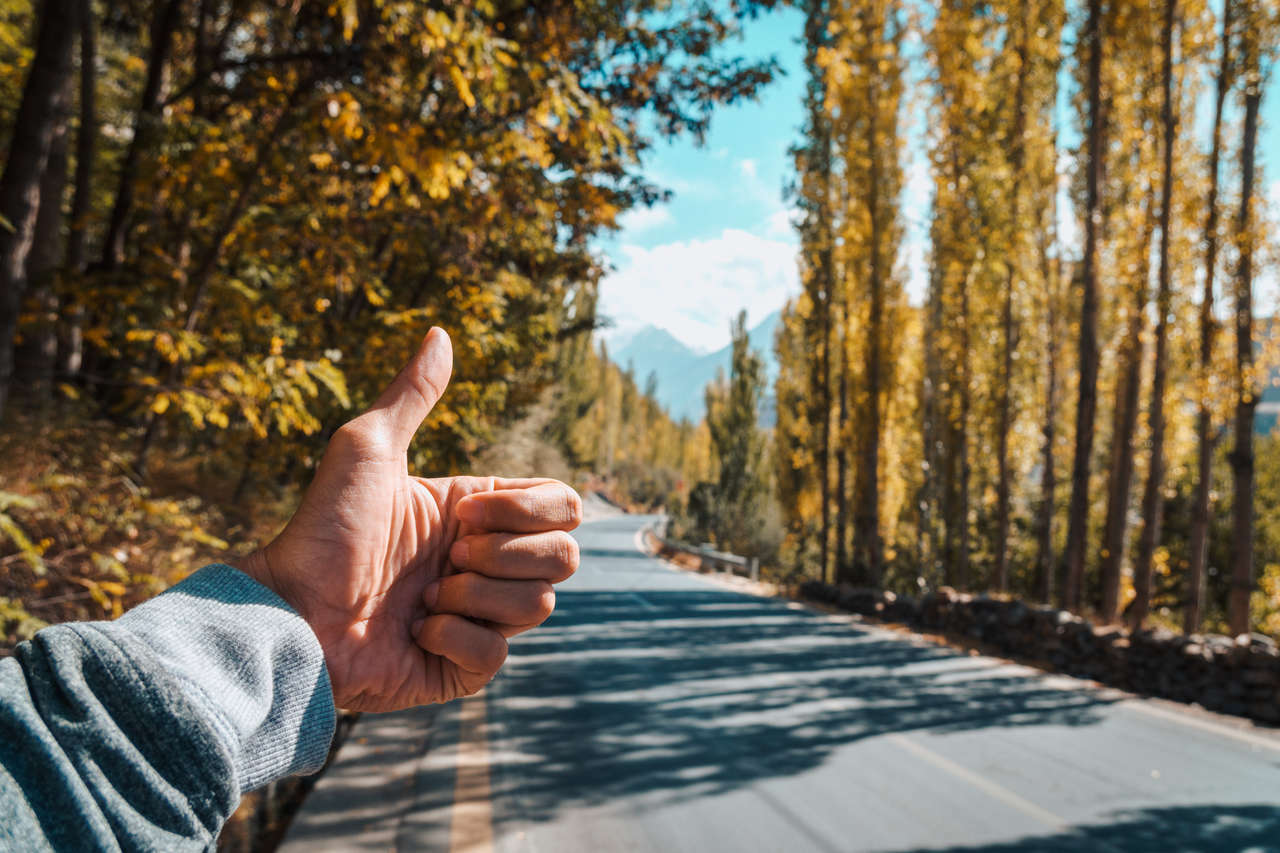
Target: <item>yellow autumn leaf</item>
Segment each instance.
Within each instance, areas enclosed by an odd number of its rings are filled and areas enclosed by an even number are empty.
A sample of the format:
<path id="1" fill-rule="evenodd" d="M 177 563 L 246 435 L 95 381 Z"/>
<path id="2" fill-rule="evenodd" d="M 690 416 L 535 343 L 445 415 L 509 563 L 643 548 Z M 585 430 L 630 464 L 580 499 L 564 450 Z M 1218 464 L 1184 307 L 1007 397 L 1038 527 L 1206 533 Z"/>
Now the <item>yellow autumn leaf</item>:
<path id="1" fill-rule="evenodd" d="M 363 289 L 366 298 L 371 306 L 376 307 L 381 307 L 386 304 L 386 300 L 382 292 L 374 285 L 370 284 L 366 284 Z"/>
<path id="2" fill-rule="evenodd" d="M 455 87 L 458 91 L 460 98 L 469 109 L 475 106 L 475 99 L 468 82 L 458 66 L 454 65 L 449 68 L 450 75 Z"/>
<path id="3" fill-rule="evenodd" d="M 370 202 L 371 206 L 377 207 L 388 194 L 391 187 L 391 176 L 385 170 L 376 177 L 370 197 Z"/>
<path id="4" fill-rule="evenodd" d="M 342 0 L 343 37 L 345 41 L 350 42 L 354 34 L 355 29 L 358 24 L 358 13 L 356 0 Z"/>

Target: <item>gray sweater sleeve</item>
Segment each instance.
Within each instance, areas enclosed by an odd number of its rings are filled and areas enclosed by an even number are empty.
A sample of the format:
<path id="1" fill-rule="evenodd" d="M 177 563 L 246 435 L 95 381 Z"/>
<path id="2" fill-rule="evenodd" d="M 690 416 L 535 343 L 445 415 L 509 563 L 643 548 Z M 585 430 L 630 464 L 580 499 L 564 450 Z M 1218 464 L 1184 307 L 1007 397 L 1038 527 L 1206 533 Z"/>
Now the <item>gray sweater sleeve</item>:
<path id="1" fill-rule="evenodd" d="M 325 759 L 335 726 L 334 703 L 320 645 L 303 619 L 271 591 L 229 566 L 211 565 L 113 622 L 65 624 L 44 629 L 0 663 L 0 850 L 196 850 L 210 848 L 243 792 L 280 777 L 319 770 Z"/>

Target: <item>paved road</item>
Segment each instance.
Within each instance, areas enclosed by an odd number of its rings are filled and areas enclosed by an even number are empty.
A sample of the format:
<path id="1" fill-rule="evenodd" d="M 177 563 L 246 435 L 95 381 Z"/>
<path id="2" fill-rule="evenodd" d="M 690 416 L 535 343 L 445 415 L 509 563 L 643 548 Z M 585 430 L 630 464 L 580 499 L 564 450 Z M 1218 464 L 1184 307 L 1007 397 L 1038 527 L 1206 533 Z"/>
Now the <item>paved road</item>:
<path id="1" fill-rule="evenodd" d="M 579 533 L 584 566 L 559 594 L 556 616 L 543 628 L 515 641 L 508 667 L 484 695 L 438 709 L 364 718 L 294 824 L 286 850 L 645 851 L 1280 851 L 1280 740 L 1269 732 L 1080 684 L 782 602 L 745 595 L 643 556 L 634 541 L 644 518 L 622 517 L 585 525 Z"/>

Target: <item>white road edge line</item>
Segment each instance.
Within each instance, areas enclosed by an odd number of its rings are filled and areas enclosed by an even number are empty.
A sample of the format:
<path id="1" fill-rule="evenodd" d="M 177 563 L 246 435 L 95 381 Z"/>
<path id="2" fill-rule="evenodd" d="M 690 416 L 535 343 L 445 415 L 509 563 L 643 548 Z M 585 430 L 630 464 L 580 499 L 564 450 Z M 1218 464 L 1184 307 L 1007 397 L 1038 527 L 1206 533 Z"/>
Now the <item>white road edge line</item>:
<path id="1" fill-rule="evenodd" d="M 1165 709 L 1151 704 L 1139 697 L 1123 694 L 1130 697 L 1118 704 L 1139 712 L 1196 728 L 1260 748 L 1280 752 L 1280 739 L 1274 739 L 1232 728 L 1228 725 L 1195 718 L 1190 711 Z M 1098 688 L 1083 680 L 1061 674 L 1041 672 L 1040 676 L 1056 688 L 1065 691 L 1094 690 Z M 637 530 L 634 536 L 635 547 L 641 552 L 647 554 L 643 537 L 647 526 Z M 812 608 L 798 602 L 788 602 L 788 607 L 812 611 Z M 987 656 L 991 659 L 1023 666 L 1027 665 L 999 657 Z M 1072 684 L 1051 683 L 1055 679 L 1069 679 Z M 648 602 L 635 595 L 648 609 L 654 609 Z M 875 626 L 871 626 L 864 623 L 862 627 L 875 627 L 886 632 L 897 634 Z"/>
<path id="2" fill-rule="evenodd" d="M 1280 740 L 1269 738 L 1246 731 L 1235 729 L 1228 725 L 1197 718 L 1189 711 L 1167 709 L 1156 706 L 1140 698 L 1131 698 L 1118 703 L 1123 707 L 1153 716 L 1199 729 L 1257 747 L 1280 752 Z"/>
<path id="3" fill-rule="evenodd" d="M 1070 825 L 1065 819 L 1023 798 L 1004 787 L 899 734 L 889 734 L 884 737 L 905 750 L 940 769 L 972 785 L 997 800 L 1055 830 L 1066 830 Z"/>

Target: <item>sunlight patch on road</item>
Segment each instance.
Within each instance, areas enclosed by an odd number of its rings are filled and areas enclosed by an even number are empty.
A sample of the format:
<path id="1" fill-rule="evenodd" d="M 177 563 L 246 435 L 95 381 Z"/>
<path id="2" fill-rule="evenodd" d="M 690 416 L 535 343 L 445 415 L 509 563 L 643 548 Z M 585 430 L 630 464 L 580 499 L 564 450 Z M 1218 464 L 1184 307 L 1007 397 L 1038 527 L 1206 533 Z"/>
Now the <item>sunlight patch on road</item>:
<path id="1" fill-rule="evenodd" d="M 888 734 L 885 739 L 945 772 L 969 784 L 1008 806 L 1055 830 L 1061 831 L 1069 826 L 1066 820 L 1026 799 L 1006 788 L 968 769 L 900 734 Z"/>
<path id="2" fill-rule="evenodd" d="M 493 833 L 489 759 L 486 731 L 486 700 L 483 692 L 463 700 L 459 720 L 460 724 L 454 799 L 450 832 L 450 853 L 493 853 Z"/>

